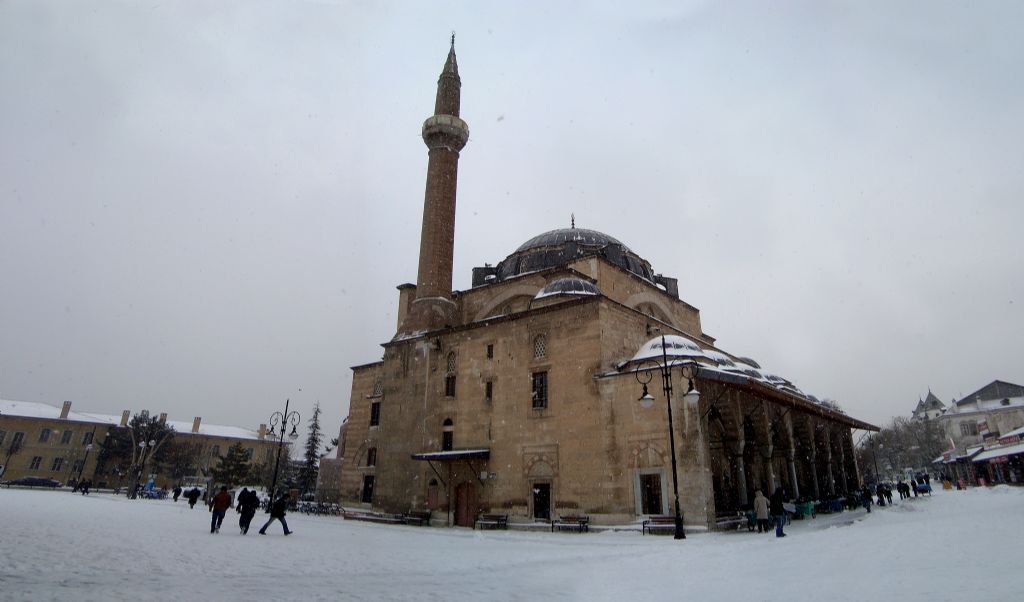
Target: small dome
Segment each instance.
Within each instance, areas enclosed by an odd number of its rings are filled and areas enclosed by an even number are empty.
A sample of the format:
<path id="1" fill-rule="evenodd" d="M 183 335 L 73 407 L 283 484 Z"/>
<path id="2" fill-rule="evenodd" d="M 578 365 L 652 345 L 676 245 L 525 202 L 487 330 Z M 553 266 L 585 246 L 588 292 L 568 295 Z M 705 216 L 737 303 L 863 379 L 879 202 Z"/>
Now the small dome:
<path id="1" fill-rule="evenodd" d="M 654 282 L 654 273 L 650 264 L 618 240 L 606 234 L 593 230 L 578 228 L 567 228 L 546 232 L 530 239 L 496 266 L 497 278 L 501 280 L 528 273 L 566 264 L 579 258 L 592 255 L 598 255 L 621 268 L 649 281 Z"/>
<path id="2" fill-rule="evenodd" d="M 685 358 L 689 359 L 706 357 L 705 351 L 691 339 L 677 335 L 664 335 L 664 355 L 671 359 Z M 662 337 L 658 336 L 645 343 L 629 362 L 638 362 L 650 359 L 660 359 L 663 355 Z"/>
<path id="3" fill-rule="evenodd" d="M 587 296 L 600 295 L 601 291 L 593 284 L 584 280 L 577 278 L 563 278 L 551 282 L 546 285 L 539 291 L 535 297 L 537 299 L 558 295 Z"/>

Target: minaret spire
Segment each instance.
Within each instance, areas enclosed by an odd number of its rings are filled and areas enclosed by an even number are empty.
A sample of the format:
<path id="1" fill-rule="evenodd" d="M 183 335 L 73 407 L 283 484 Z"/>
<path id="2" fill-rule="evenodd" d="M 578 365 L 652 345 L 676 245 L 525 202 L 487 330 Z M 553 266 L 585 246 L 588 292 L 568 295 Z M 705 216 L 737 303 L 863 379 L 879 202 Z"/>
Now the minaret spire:
<path id="1" fill-rule="evenodd" d="M 422 127 L 422 137 L 429 150 L 416 293 L 408 312 L 399 329 L 398 335 L 406 335 L 435 330 L 454 325 L 456 308 L 451 296 L 457 179 L 459 153 L 468 141 L 469 132 L 468 125 L 459 117 L 461 85 L 455 53 L 453 32 L 448 56 L 438 80 L 434 115 L 426 119 Z"/>

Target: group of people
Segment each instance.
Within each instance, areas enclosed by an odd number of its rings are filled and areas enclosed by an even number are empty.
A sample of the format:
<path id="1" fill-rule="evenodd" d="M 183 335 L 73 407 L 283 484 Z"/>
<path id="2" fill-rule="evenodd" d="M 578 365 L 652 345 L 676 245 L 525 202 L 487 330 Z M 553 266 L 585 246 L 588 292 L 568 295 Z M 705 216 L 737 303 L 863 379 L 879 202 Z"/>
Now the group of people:
<path id="1" fill-rule="evenodd" d="M 240 514 L 239 523 L 240 533 L 243 535 L 247 534 L 252 520 L 260 505 L 259 499 L 256 491 L 243 488 L 237 497 L 236 511 Z M 234 504 L 226 486 L 222 486 L 219 492 L 210 499 L 209 504 L 211 515 L 211 535 L 219 532 L 227 510 Z M 270 506 L 270 519 L 259 529 L 259 534 L 266 535 L 266 529 L 276 520 L 280 520 L 285 536 L 294 533 L 289 528 L 285 519 L 288 498 L 286 493 L 282 493 Z"/>
<path id="2" fill-rule="evenodd" d="M 82 495 L 88 495 L 90 490 L 92 486 L 92 479 L 87 479 L 77 482 L 71 492 L 76 492 L 80 491 Z"/>
<path id="3" fill-rule="evenodd" d="M 776 537 L 785 537 L 784 528 L 786 516 L 784 490 L 778 486 L 770 498 L 766 498 L 760 489 L 755 491 L 754 504 L 754 511 L 757 519 L 758 531 L 762 533 L 766 533 L 771 531 L 769 524 L 769 516 L 773 517 L 775 524 L 775 529 Z"/>

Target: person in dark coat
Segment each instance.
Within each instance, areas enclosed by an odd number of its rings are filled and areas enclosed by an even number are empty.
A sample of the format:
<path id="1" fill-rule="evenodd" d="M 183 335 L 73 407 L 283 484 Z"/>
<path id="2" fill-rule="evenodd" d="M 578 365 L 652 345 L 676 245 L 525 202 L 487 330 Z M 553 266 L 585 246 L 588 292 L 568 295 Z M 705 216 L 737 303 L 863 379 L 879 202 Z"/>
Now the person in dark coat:
<path id="1" fill-rule="evenodd" d="M 211 522 L 211 533 L 218 533 L 228 508 L 232 507 L 232 500 L 231 496 L 228 492 L 227 486 L 222 486 L 219 491 L 211 500 L 210 507 L 212 515 Z"/>
<path id="2" fill-rule="evenodd" d="M 179 486 L 175 486 L 173 490 L 172 489 L 173 497 L 173 502 L 177 502 L 182 492 L 182 488 Z"/>
<path id="3" fill-rule="evenodd" d="M 265 535 L 267 527 L 275 520 L 280 520 L 284 530 L 284 535 L 289 535 L 293 532 L 289 530 L 285 517 L 287 504 L 287 494 L 283 493 L 273 503 L 271 507 L 270 518 L 259 531 L 260 535 Z"/>
<path id="4" fill-rule="evenodd" d="M 774 517 L 776 525 L 776 537 L 785 537 L 786 534 L 783 531 L 786 515 L 784 505 L 785 499 L 783 489 L 779 486 L 771 496 L 770 501 L 770 512 Z"/>
<path id="5" fill-rule="evenodd" d="M 194 507 L 198 500 L 200 496 L 200 492 L 197 487 L 193 487 L 187 494 L 186 496 L 189 502 L 190 509 Z"/>
<path id="6" fill-rule="evenodd" d="M 251 491 L 244 488 L 239 494 L 237 500 L 237 510 L 240 514 L 239 525 L 242 536 L 247 534 L 251 522 L 259 506 L 259 499 L 254 489 Z"/>

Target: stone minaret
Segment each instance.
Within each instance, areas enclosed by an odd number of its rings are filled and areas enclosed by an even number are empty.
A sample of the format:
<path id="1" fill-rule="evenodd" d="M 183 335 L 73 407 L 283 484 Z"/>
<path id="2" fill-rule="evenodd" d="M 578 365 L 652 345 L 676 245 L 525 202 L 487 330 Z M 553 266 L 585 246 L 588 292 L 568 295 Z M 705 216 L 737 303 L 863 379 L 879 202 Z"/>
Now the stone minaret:
<path id="1" fill-rule="evenodd" d="M 457 176 L 459 153 L 468 140 L 469 132 L 467 124 L 459 118 L 461 81 L 458 73 L 453 36 L 452 45 L 438 83 L 434 115 L 426 119 L 422 127 L 422 137 L 429 150 L 417 283 L 415 295 L 408 313 L 399 328 L 399 336 L 434 330 L 454 325 L 456 310 L 451 294 L 452 284 Z"/>

